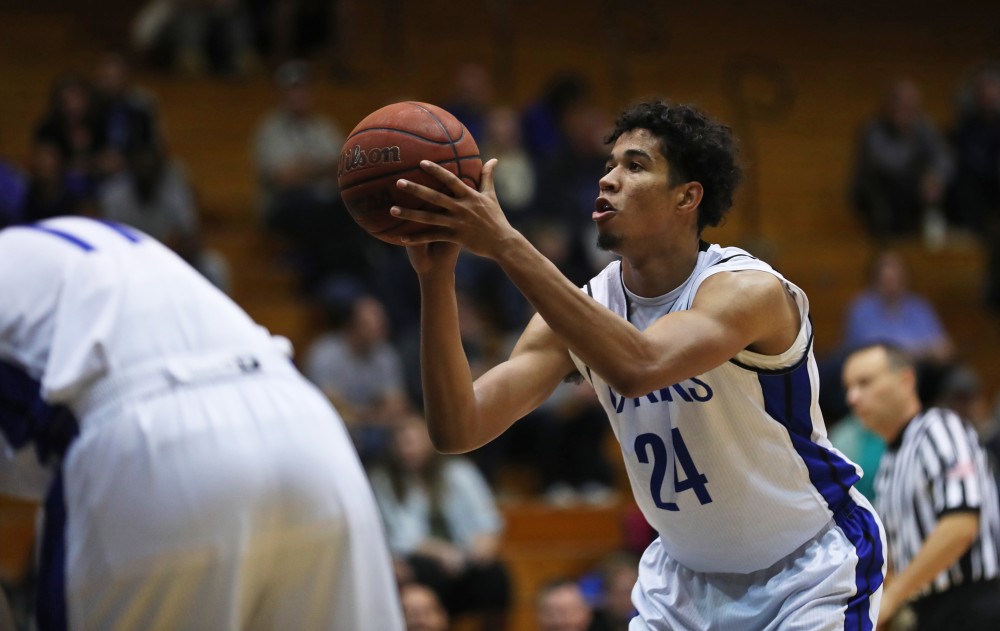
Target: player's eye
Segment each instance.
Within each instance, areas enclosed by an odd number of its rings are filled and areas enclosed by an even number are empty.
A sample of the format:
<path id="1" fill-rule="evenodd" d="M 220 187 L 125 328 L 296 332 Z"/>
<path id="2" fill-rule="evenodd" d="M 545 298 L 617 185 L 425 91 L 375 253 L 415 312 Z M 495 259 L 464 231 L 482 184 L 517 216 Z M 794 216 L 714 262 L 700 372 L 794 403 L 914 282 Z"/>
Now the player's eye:
<path id="1" fill-rule="evenodd" d="M 605 165 L 604 172 L 605 174 L 609 173 L 613 170 L 614 166 L 613 164 L 609 163 Z"/>
<path id="2" fill-rule="evenodd" d="M 641 164 L 637 162 L 631 162 L 628 167 L 630 171 L 635 172 L 639 171 L 643 168 Z"/>

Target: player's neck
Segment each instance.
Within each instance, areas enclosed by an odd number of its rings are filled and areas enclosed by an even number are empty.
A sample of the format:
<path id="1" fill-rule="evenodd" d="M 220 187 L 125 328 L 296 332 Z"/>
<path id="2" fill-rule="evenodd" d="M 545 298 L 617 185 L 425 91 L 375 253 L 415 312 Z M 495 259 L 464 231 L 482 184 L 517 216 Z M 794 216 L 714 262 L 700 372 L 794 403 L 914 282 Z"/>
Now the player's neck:
<path id="1" fill-rule="evenodd" d="M 696 239 L 674 246 L 660 249 L 648 255 L 623 257 L 622 266 L 624 283 L 629 290 L 639 296 L 652 297 L 663 295 L 683 284 L 691 274 L 697 264 L 700 240 Z"/>

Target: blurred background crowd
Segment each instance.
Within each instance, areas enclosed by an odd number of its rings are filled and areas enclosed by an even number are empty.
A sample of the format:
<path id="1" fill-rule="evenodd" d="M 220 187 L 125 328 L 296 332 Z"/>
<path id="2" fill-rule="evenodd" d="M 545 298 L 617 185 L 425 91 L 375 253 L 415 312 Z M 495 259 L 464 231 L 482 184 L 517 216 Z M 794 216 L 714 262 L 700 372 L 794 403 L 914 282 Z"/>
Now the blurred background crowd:
<path id="1" fill-rule="evenodd" d="M 772 262 L 810 295 L 823 388 L 819 397 L 835 445 L 873 472 L 883 446 L 848 413 L 840 383 L 841 360 L 850 349 L 873 339 L 893 340 L 920 358 L 921 396 L 927 405 L 948 405 L 976 426 L 995 455 L 1000 455 L 997 353 L 1000 349 L 1000 55 L 995 30 L 998 9 L 984 4 L 945 20 L 919 3 L 894 1 L 872 8 L 823 1 L 808 12 L 773 1 L 763 6 L 717 0 L 699 6 L 595 0 L 574 3 L 497 0 L 480 4 L 338 0 L 116 0 L 85 7 L 63 0 L 41 0 L 32 7 L 0 10 L 0 226 L 67 214 L 91 215 L 134 225 L 165 242 L 277 334 L 294 341 L 299 366 L 338 406 L 369 471 L 395 557 L 410 629 L 626 629 L 637 556 L 653 535 L 635 511 L 606 418 L 589 387 L 565 383 L 543 407 L 500 439 L 466 457 L 442 456 L 432 450 L 420 413 L 417 285 L 403 250 L 369 237 L 354 224 L 337 195 L 336 172 L 344 137 L 365 113 L 404 98 L 432 102 L 452 111 L 476 137 L 484 158 L 499 157 L 495 188 L 509 219 L 575 282 L 582 284 L 611 259 L 595 248 L 590 215 L 607 152 L 604 138 L 618 108 L 638 98 L 657 96 L 698 103 L 736 129 L 749 175 L 731 220 L 706 239 L 745 247 Z M 532 310 L 496 267 L 464 254 L 458 269 L 463 339 L 476 373 L 505 357 Z M 22 608 L 30 597 L 30 566 L 5 542 L 2 581 Z M 569 528 L 551 513 L 574 510 L 596 530 Z M 567 538 L 574 533 L 606 542 L 587 551 Z"/>

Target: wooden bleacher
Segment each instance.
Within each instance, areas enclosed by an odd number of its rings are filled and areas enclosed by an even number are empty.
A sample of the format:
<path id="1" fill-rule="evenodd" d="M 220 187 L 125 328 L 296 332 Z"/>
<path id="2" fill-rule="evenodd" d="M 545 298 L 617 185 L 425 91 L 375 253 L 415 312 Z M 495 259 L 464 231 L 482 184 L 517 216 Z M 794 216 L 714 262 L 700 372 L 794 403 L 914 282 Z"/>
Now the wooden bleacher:
<path id="1" fill-rule="evenodd" d="M 707 235 L 709 239 L 751 244 L 809 293 L 820 353 L 831 350 L 837 343 L 846 302 L 863 285 L 864 268 L 873 251 L 847 205 L 846 189 L 857 125 L 872 112 L 888 79 L 906 74 L 924 89 L 926 109 L 941 126 L 952 121 L 954 95 L 965 72 L 973 65 L 1000 56 L 995 39 L 1000 4 L 946 12 L 895 0 L 855 9 L 843 2 L 793 6 L 779 0 L 676 4 L 576 1 L 568 12 L 563 2 L 493 2 L 494 12 L 467 2 L 459 12 L 448 0 L 425 0 L 423 3 L 359 3 L 360 33 L 354 62 L 366 81 L 350 85 L 320 82 L 318 106 L 348 129 L 365 114 L 392 99 L 442 100 L 457 62 L 469 58 L 495 65 L 502 92 L 497 96 L 508 103 L 523 104 L 535 96 L 544 81 L 553 71 L 574 67 L 594 82 L 600 100 L 610 110 L 643 95 L 664 95 L 678 101 L 694 101 L 736 126 L 748 155 L 751 180 L 726 226 Z M 205 222 L 205 242 L 228 257 L 233 272 L 233 297 L 267 328 L 289 337 L 299 350 L 316 334 L 316 316 L 297 294 L 289 271 L 280 266 L 275 245 L 259 233 L 249 146 L 254 123 L 272 105 L 274 96 L 265 73 L 242 80 L 172 77 L 141 70 L 137 81 L 157 97 L 172 150 L 186 164 L 196 182 Z M 0 156 L 20 161 L 26 157 L 31 128 L 44 108 L 51 80 L 65 68 L 87 72 L 102 48 L 124 43 L 129 13 L 137 4 L 126 0 L 103 2 L 98 16 L 92 3 L 41 0 L 26 7 L 0 6 Z M 514 502 L 504 506 L 508 527 L 504 548 L 519 590 L 514 629 L 532 629 L 534 591 L 544 580 L 590 569 L 600 556 L 621 544 L 621 509 L 554 509 L 530 502 Z M 959 355 L 977 369 L 992 398 L 1000 389 L 1000 371 L 994 367 L 1000 349 L 1000 320 L 979 306 L 985 255 L 976 245 L 957 241 L 930 252 L 919 241 L 899 244 L 914 271 L 914 288 L 931 297 L 955 339 Z M 0 506 L 0 574 L 6 580 L 23 571 L 32 525 L 31 511 L 21 504 Z M 385 33 L 383 10 L 387 4 L 405 11 L 405 30 Z M 735 100 L 724 79 L 730 69 L 750 59 Z M 793 98 L 783 112 L 767 113 L 781 86 L 791 86 Z M 387 51 L 406 50 L 405 58 L 387 58 Z M 505 38 L 489 25 L 509 25 Z M 506 52 L 495 45 L 498 39 L 511 47 Z M 755 222 L 744 210 L 757 209 Z"/>

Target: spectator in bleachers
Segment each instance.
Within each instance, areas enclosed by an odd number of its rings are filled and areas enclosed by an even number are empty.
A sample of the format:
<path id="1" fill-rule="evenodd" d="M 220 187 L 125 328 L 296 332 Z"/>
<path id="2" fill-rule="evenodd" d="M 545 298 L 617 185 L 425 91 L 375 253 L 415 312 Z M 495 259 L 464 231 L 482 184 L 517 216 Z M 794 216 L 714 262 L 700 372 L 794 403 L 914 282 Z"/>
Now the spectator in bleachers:
<path id="1" fill-rule="evenodd" d="M 21 220 L 23 210 L 28 190 L 28 179 L 26 174 L 14 164 L 0 157 L 0 228 L 16 223 Z"/>
<path id="2" fill-rule="evenodd" d="M 35 127 L 34 141 L 58 148 L 64 175 L 75 182 L 72 187 L 90 191 L 104 175 L 100 168 L 100 159 L 107 137 L 106 122 L 102 119 L 92 86 L 82 78 L 73 74 L 65 74 L 55 81 L 50 94 L 49 108 Z"/>
<path id="3" fill-rule="evenodd" d="M 564 149 L 567 143 L 563 123 L 570 111 L 591 102 L 592 98 L 592 89 L 586 79 L 574 72 L 560 72 L 549 78 L 537 99 L 527 105 L 522 112 L 522 125 L 527 151 L 537 163 L 544 163 Z"/>
<path id="4" fill-rule="evenodd" d="M 1000 309 L 1000 165 L 1000 76 L 1000 72 L 993 67 L 976 72 L 972 82 L 970 98 L 959 113 L 951 138 L 956 162 L 956 170 L 949 201 L 950 213 L 955 222 L 980 236 L 987 251 L 987 269 L 985 297 L 988 305 L 995 309 Z"/>
<path id="5" fill-rule="evenodd" d="M 132 31 L 133 45 L 154 65 L 195 75 L 206 73 L 245 76 L 257 66 L 257 58 L 253 45 L 253 35 L 250 20 L 241 0 L 150 0 L 138 13 L 133 22 Z"/>
<path id="6" fill-rule="evenodd" d="M 406 393 L 402 361 L 398 352 L 389 340 L 388 322 L 384 307 L 378 299 L 365 293 L 361 285 L 349 277 L 332 280 L 325 287 L 321 300 L 326 308 L 328 329 L 312 342 L 305 354 L 304 374 L 324 392 L 337 408 L 346 423 L 362 460 L 366 464 L 383 455 L 389 443 L 392 422 L 411 407 Z"/>
<path id="7" fill-rule="evenodd" d="M 508 106 L 497 106 L 490 109 L 485 120 L 485 131 L 482 136 L 477 138 L 483 156 L 487 158 L 498 158 L 501 166 L 495 171 L 494 184 L 497 195 L 512 223 L 519 227 L 523 226 L 533 206 L 538 186 L 538 178 L 535 164 L 524 143 L 520 119 L 516 110 Z"/>
<path id="8" fill-rule="evenodd" d="M 153 99 L 150 95 L 132 85 L 130 67 L 124 56 L 118 53 L 107 53 L 99 60 L 95 73 L 95 92 L 98 112 L 102 119 L 105 133 L 104 150 L 100 160 L 102 173 L 114 174 L 125 168 L 126 157 L 129 152 L 141 149 L 162 147 L 159 121 Z"/>
<path id="9" fill-rule="evenodd" d="M 494 103 L 494 92 L 493 79 L 490 71 L 482 62 L 468 61 L 462 63 L 456 68 L 453 79 L 452 93 L 444 100 L 443 107 L 463 123 L 479 144 L 486 138 L 489 115 Z"/>
<path id="10" fill-rule="evenodd" d="M 406 631 L 448 631 L 449 625 L 448 615 L 436 593 L 426 585 L 414 581 L 401 584 L 400 593 Z"/>
<path id="11" fill-rule="evenodd" d="M 275 66 L 294 58 L 315 58 L 318 52 L 328 60 L 331 79 L 340 82 L 351 82 L 360 78 L 351 58 L 356 49 L 351 46 L 358 41 L 358 11 L 361 3 L 357 0 L 244 0 L 253 24 L 257 49 Z"/>
<path id="12" fill-rule="evenodd" d="M 901 79 L 892 82 L 887 91 L 879 113 L 865 124 L 858 140 L 854 176 L 851 193 L 856 210 L 868 231 L 877 240 L 915 234 L 922 226 L 933 243 L 939 238 L 943 220 L 942 209 L 943 195 L 952 170 L 946 144 L 934 125 L 923 111 L 920 91 L 913 81 Z"/>
<path id="13" fill-rule="evenodd" d="M 928 299 L 912 291 L 909 284 L 909 274 L 905 261 L 899 253 L 891 250 L 885 250 L 878 253 L 870 269 L 868 287 L 852 300 L 848 308 L 842 344 L 846 348 L 856 348 L 878 340 L 891 341 L 916 358 L 942 362 L 950 360 L 953 354 L 953 345 L 950 337 L 943 327 L 934 307 Z"/>
<path id="14" fill-rule="evenodd" d="M 590 251 L 596 248 L 591 222 L 581 221 L 581 217 L 589 217 L 593 211 L 595 191 L 594 182 L 604 171 L 609 149 L 603 140 L 611 129 L 605 112 L 591 100 L 582 98 L 562 110 L 562 116 L 558 121 L 564 142 L 555 152 L 539 164 L 539 181 L 546 184 L 539 187 L 537 220 L 556 225 L 568 238 L 568 251 L 560 270 L 575 283 L 583 285 L 596 271 L 592 266 Z"/>
<path id="15" fill-rule="evenodd" d="M 65 170 L 63 153 L 58 146 L 47 141 L 36 140 L 33 144 L 29 158 L 27 191 L 19 215 L 18 222 L 30 222 L 61 215 L 94 214 L 91 184 Z"/>
<path id="16" fill-rule="evenodd" d="M 199 219 L 195 193 L 183 168 L 154 145 L 140 145 L 130 150 L 126 157 L 125 170 L 108 179 L 98 190 L 98 214 L 103 218 L 136 227 L 168 246 L 223 291 L 229 292 L 229 271 L 225 260 L 216 252 L 202 247 Z"/>
<path id="17" fill-rule="evenodd" d="M 887 249 L 876 253 L 868 272 L 867 287 L 851 300 L 846 312 L 844 328 L 839 348 L 828 357 L 823 358 L 820 368 L 821 379 L 820 402 L 826 417 L 832 420 L 839 419 L 848 414 L 840 377 L 843 358 L 854 349 L 878 341 L 891 342 L 914 357 L 921 379 L 920 393 L 925 405 L 932 405 L 939 382 L 939 373 L 953 359 L 954 349 L 951 337 L 944 328 L 934 306 L 926 297 L 910 289 L 909 274 L 905 261 L 897 251 Z"/>
<path id="18" fill-rule="evenodd" d="M 638 614 L 631 600 L 631 593 L 638 579 L 639 556 L 624 552 L 615 552 L 606 556 L 595 570 L 581 578 L 578 583 L 592 606 L 596 623 L 591 627 L 609 631 L 628 631 L 630 621 Z"/>
<path id="19" fill-rule="evenodd" d="M 410 414 L 399 419 L 394 425 L 390 451 L 384 463 L 370 469 L 370 479 L 385 525 L 390 548 L 397 557 L 405 561 L 411 579 L 429 586 L 437 593 L 452 618 L 469 613 L 477 614 L 481 631 L 500 631 L 506 628 L 511 600 L 511 585 L 508 570 L 499 555 L 503 522 L 490 488 L 475 466 L 464 457 L 443 455 L 436 452 L 431 442 L 426 425 L 420 415 Z"/>
<path id="20" fill-rule="evenodd" d="M 604 505 L 616 500 L 612 468 L 604 454 L 605 440 L 608 436 L 609 424 L 592 388 L 582 383 L 562 383 L 544 404 L 529 415 L 529 422 L 535 426 L 538 437 L 534 442 L 540 450 L 535 454 L 536 466 L 540 469 L 543 494 L 554 505 L 569 505 L 579 501 L 596 505 Z"/>
<path id="21" fill-rule="evenodd" d="M 537 594 L 536 611 L 537 627 L 539 631 L 605 631 L 606 627 L 601 626 L 600 622 L 595 619 L 593 609 L 586 599 L 578 583 L 569 579 L 557 579 L 544 584 Z"/>
<path id="22" fill-rule="evenodd" d="M 275 73 L 275 82 L 280 94 L 280 104 L 259 123 L 254 138 L 254 159 L 260 185 L 260 208 L 264 225 L 267 230 L 288 240 L 294 252 L 304 286 L 308 289 L 315 287 L 326 275 L 336 272 L 352 273 L 363 278 L 370 272 L 366 249 L 377 245 L 351 218 L 341 201 L 337 184 L 337 167 L 344 136 L 333 121 L 317 112 L 311 70 L 306 62 L 292 61 L 282 65 Z"/>

